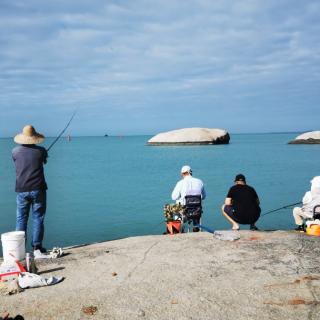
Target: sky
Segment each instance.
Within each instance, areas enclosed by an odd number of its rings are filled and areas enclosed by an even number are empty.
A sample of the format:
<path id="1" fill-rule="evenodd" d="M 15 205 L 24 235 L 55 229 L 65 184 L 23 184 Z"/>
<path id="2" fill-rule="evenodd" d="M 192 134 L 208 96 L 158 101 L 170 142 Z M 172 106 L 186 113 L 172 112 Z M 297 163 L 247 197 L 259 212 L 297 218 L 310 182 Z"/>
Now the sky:
<path id="1" fill-rule="evenodd" d="M 151 134 L 186 127 L 204 127 L 225 129 L 231 133 L 254 132 L 301 132 L 320 129 L 320 0 L 244 0 L 240 1 L 220 0 L 76 0 L 0 0 L 0 137 L 10 137 L 21 131 L 24 124 L 33 124 L 37 130 L 47 136 L 58 135 L 77 108 L 77 113 L 67 131 L 72 135 L 120 135 Z"/>

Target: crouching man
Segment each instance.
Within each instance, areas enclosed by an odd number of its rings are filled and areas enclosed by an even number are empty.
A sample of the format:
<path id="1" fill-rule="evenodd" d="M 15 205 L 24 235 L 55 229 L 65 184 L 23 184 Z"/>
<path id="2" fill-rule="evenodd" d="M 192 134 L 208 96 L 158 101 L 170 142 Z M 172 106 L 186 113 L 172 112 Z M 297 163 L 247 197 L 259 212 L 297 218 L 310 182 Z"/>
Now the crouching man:
<path id="1" fill-rule="evenodd" d="M 250 224 L 250 230 L 258 230 L 255 224 L 258 219 L 259 219 L 261 210 L 260 207 L 260 202 L 257 194 L 254 188 L 246 184 L 246 177 L 242 174 L 238 174 L 235 178 L 235 185 L 230 188 L 226 198 L 225 203 L 222 207 L 222 212 L 224 216 L 232 225 L 232 230 L 240 230 L 239 224 Z"/>

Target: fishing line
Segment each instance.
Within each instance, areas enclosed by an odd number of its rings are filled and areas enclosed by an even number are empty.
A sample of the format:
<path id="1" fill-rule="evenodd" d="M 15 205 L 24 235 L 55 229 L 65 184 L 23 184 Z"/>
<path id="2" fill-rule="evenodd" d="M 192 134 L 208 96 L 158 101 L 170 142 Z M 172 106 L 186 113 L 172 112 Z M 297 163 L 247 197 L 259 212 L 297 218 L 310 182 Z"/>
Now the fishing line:
<path id="1" fill-rule="evenodd" d="M 275 209 L 268 211 L 265 213 L 260 216 L 262 217 L 269 214 L 280 210 L 289 208 L 296 205 L 303 203 L 301 201 L 296 203 L 295 203 L 284 206 L 280 208 Z"/>
<path id="2" fill-rule="evenodd" d="M 53 146 L 59 139 L 69 126 L 71 123 L 74 117 L 77 112 L 78 109 L 77 109 L 73 112 L 72 116 L 69 121 L 65 127 L 61 132 L 51 144 L 47 149 L 47 152 L 49 152 L 49 151 Z"/>

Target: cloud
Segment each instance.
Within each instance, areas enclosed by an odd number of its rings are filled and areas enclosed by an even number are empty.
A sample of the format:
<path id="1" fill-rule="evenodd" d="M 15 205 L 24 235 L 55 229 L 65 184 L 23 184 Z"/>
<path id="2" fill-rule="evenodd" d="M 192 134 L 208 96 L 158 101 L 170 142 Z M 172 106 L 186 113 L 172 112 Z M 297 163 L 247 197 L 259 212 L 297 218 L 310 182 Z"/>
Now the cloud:
<path id="1" fill-rule="evenodd" d="M 273 1 L 263 2 L 258 0 L 228 1 L 191 0 L 183 2 L 177 0 L 149 2 L 145 0 L 129 1 L 77 1 L 77 6 L 71 1 L 46 2 L 33 0 L 27 2 L 14 0 L 2 2 L 0 14 L 0 69 L 0 108 L 8 110 L 8 106 L 13 104 L 18 108 L 40 105 L 69 107 L 75 104 L 90 108 L 102 106 L 104 100 L 108 100 L 114 105 L 127 106 L 131 104 L 142 110 L 147 106 L 157 112 L 158 104 L 151 101 L 161 100 L 172 106 L 178 101 L 187 103 L 190 97 L 201 97 L 200 104 L 209 105 L 213 98 L 223 101 L 228 91 L 245 99 L 254 90 L 256 95 L 262 97 L 266 86 L 279 95 L 278 87 L 282 84 L 284 93 L 293 81 L 298 81 L 307 94 L 319 79 L 320 41 L 319 2 L 311 0 L 305 3 L 298 1 Z M 312 104 L 319 103 L 319 96 L 314 94 Z"/>

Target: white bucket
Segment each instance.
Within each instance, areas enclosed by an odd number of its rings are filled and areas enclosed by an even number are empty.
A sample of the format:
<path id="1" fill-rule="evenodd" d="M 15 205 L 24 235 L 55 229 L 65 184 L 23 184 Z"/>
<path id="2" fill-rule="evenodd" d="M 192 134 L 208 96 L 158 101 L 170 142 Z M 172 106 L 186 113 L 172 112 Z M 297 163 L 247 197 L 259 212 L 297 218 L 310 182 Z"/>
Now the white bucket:
<path id="1" fill-rule="evenodd" d="M 25 259 L 25 232 L 23 231 L 14 231 L 12 232 L 8 232 L 1 235 L 2 248 L 3 252 L 3 256 L 4 262 L 7 262 L 16 260 L 21 260 Z"/>

